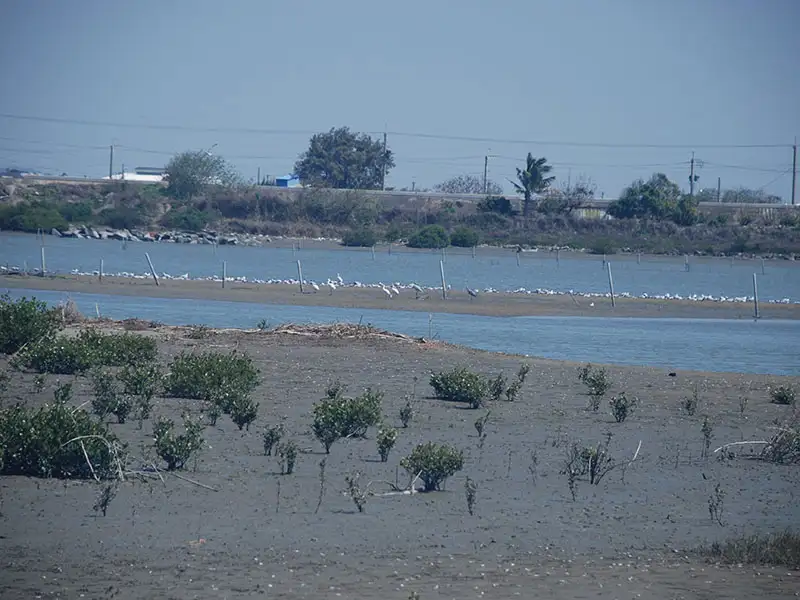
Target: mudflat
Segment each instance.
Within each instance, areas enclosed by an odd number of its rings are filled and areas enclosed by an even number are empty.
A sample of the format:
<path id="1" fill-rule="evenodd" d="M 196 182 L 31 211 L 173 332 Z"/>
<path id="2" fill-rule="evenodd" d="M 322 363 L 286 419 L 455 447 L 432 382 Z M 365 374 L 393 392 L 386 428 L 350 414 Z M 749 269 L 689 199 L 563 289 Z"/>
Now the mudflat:
<path id="1" fill-rule="evenodd" d="M 623 392 L 640 400 L 634 412 L 621 424 L 612 419 L 606 399 L 596 413 L 587 409 L 586 387 L 577 379 L 577 364 L 490 353 L 350 328 L 297 328 L 289 332 L 223 331 L 160 327 L 140 333 L 156 337 L 163 365 L 180 351 L 237 350 L 251 355 L 260 371 L 258 419 L 242 433 L 226 415 L 204 430 L 204 449 L 180 474 L 122 483 L 104 518 L 91 510 L 100 489 L 98 484 L 17 477 L 1 477 L 0 587 L 8 598 L 379 598 L 390 600 L 481 597 L 496 598 L 790 598 L 800 593 L 800 573 L 784 567 L 713 565 L 694 552 L 696 546 L 740 534 L 776 532 L 800 523 L 796 467 L 754 460 L 747 446 L 733 448 L 735 456 L 713 452 L 724 443 L 764 438 L 793 408 L 770 403 L 768 386 L 800 383 L 800 378 L 696 372 L 669 372 L 657 368 L 607 367 L 612 386 L 606 397 Z M 416 413 L 384 464 L 379 460 L 373 428 L 366 438 L 335 442 L 328 456 L 309 430 L 312 406 L 335 378 L 346 384 L 351 395 L 369 386 L 385 392 L 382 408 L 386 423 L 400 428 L 398 411 L 410 398 Z M 523 360 L 532 368 L 516 402 L 499 401 L 477 411 L 431 397 L 430 372 L 462 365 L 481 373 L 514 375 Z M 402 489 L 409 479 L 399 462 L 416 444 L 429 441 L 452 444 L 465 452 L 465 468 L 447 481 L 443 492 L 386 495 L 396 482 Z M 573 442 L 595 445 L 609 438 L 608 451 L 625 467 L 611 471 L 597 486 L 579 479 L 573 500 L 564 471 L 566 452 Z M 262 429 L 281 422 L 301 450 L 294 474 L 281 476 L 277 458 L 263 453 Z M 158 460 L 152 449 L 152 421 L 145 421 L 142 430 L 135 421 L 110 427 L 130 446 L 133 469 Z M 34 374 L 13 372 L 4 402 L 26 401 L 34 405 L 52 400 L 55 383 L 72 377 L 47 376 L 44 390 L 35 391 Z M 199 411 L 199 401 L 158 398 L 154 414 L 180 420 L 181 413 Z M 361 514 L 346 493 L 345 476 L 358 471 L 371 493 Z M 84 377 L 75 379 L 74 405 L 85 404 L 92 396 Z M 718 485 L 725 496 L 719 520 L 711 520 L 708 507 Z M 694 417 L 681 411 L 681 401 L 696 389 L 700 405 Z M 474 516 L 468 513 L 465 497 L 466 476 L 477 486 Z M 473 424 L 489 409 L 483 444 Z M 703 457 L 705 416 L 712 427 L 708 457 Z M 321 460 L 326 459 L 324 482 L 320 476 Z"/>
<path id="2" fill-rule="evenodd" d="M 355 287 L 339 287 L 334 292 L 323 286 L 318 292 L 307 285 L 303 293 L 294 285 L 244 283 L 227 281 L 224 288 L 219 281 L 160 280 L 159 286 L 151 279 L 104 277 L 101 283 L 96 276 L 64 275 L 48 277 L 2 274 L 0 278 L 0 289 L 23 288 L 54 291 L 120 295 L 143 297 L 233 301 L 266 304 L 396 310 L 492 316 L 569 316 L 667 318 L 748 319 L 754 316 L 754 306 L 748 303 L 627 298 L 617 298 L 614 307 L 608 297 L 588 298 L 566 295 L 521 294 L 503 293 L 479 294 L 476 298 L 461 290 L 450 290 L 445 301 L 438 291 L 416 292 L 410 289 L 400 290 L 400 295 L 389 296 L 379 288 Z M 800 304 L 780 304 L 760 303 L 760 317 L 771 319 L 800 319 Z"/>

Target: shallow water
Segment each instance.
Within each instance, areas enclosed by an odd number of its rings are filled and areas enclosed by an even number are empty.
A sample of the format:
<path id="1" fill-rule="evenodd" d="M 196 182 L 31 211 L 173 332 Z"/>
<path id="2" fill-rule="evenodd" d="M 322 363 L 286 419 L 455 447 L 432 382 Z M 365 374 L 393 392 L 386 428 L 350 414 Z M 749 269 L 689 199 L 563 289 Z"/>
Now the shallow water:
<path id="1" fill-rule="evenodd" d="M 119 319 L 136 317 L 174 325 L 203 324 L 212 327 L 254 328 L 262 318 L 272 326 L 287 322 L 308 323 L 358 322 L 413 336 L 432 338 L 486 350 L 584 362 L 650 366 L 691 370 L 800 375 L 800 321 L 760 320 L 667 319 L 566 317 L 489 317 L 400 311 L 288 306 L 150 298 L 12 289 L 8 291 L 13 298 L 34 296 L 53 305 L 70 296 L 84 314 L 94 315 L 97 307 L 103 316 Z"/>
<path id="2" fill-rule="evenodd" d="M 97 271 L 102 257 L 105 273 L 149 273 L 144 252 L 150 254 L 157 272 L 177 276 L 187 274 L 193 278 L 221 276 L 223 260 L 227 262 L 228 278 L 244 277 L 263 280 L 297 278 L 297 260 L 301 260 L 304 279 L 321 283 L 341 275 L 346 282 L 376 283 L 381 282 L 415 283 L 425 286 L 441 286 L 439 264 L 441 252 L 410 252 L 395 248 L 390 255 L 385 247 L 376 252 L 374 260 L 370 251 L 349 249 L 333 250 L 220 246 L 130 242 L 125 249 L 120 241 L 71 239 L 44 236 L 47 272 L 65 273 Z M 761 260 L 738 260 L 690 257 L 690 271 L 684 270 L 684 258 L 643 256 L 639 265 L 635 256 L 610 256 L 616 293 L 635 295 L 705 295 L 742 298 L 753 296 L 753 272 L 758 273 L 759 298 L 764 302 L 785 300 L 800 301 L 800 264 L 788 261 L 765 261 L 763 274 Z M 608 277 L 600 256 L 566 256 L 557 261 L 553 252 L 522 253 L 518 267 L 515 252 L 481 252 L 473 259 L 469 250 L 449 249 L 444 260 L 448 284 L 454 289 L 474 288 L 507 291 L 521 289 L 607 293 Z M 0 263 L 32 269 L 40 267 L 40 246 L 35 235 L 0 234 Z"/>

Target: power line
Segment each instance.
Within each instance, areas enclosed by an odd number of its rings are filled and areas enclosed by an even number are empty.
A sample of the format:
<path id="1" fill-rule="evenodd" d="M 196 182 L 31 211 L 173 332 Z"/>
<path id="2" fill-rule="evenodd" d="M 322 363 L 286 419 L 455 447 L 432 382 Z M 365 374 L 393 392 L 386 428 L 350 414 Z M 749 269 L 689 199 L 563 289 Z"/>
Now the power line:
<path id="1" fill-rule="evenodd" d="M 691 148 L 720 149 L 791 148 L 793 144 L 671 144 L 637 143 L 585 142 L 545 140 L 507 139 L 498 138 L 450 135 L 414 132 L 388 131 L 387 135 L 399 137 L 501 144 L 521 144 L 535 146 L 552 146 L 602 148 L 623 148 L 686 149 Z M 0 113 L 0 118 L 19 120 L 90 126 L 201 132 L 210 133 L 230 133 L 272 135 L 316 135 L 319 131 L 283 129 L 219 127 L 205 127 L 159 124 L 142 124 L 58 118 Z M 381 135 L 385 132 L 365 132 L 371 135 Z"/>

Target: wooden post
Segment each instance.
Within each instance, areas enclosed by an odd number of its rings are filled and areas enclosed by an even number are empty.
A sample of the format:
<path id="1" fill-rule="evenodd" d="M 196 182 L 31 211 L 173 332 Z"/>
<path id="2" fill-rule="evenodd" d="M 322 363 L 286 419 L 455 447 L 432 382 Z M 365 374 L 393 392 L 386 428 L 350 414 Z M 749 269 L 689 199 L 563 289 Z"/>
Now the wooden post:
<path id="1" fill-rule="evenodd" d="M 560 248 L 557 248 L 556 253 L 556 258 L 557 266 L 560 266 Z"/>
<path id="2" fill-rule="evenodd" d="M 227 261 L 223 261 L 222 266 L 222 287 L 224 290 L 226 281 L 227 275 Z"/>
<path id="3" fill-rule="evenodd" d="M 603 253 L 602 258 L 602 267 L 605 268 L 606 266 L 607 261 L 606 259 L 606 255 L 607 254 Z"/>
<path id="4" fill-rule="evenodd" d="M 518 251 L 516 254 L 516 263 L 519 268 L 520 265 L 520 254 Z"/>
<path id="5" fill-rule="evenodd" d="M 298 260 L 297 263 L 298 274 L 300 286 L 300 289 L 301 293 L 304 293 L 304 284 L 302 271 L 301 262 L 302 261 Z"/>
<path id="6" fill-rule="evenodd" d="M 607 266 L 609 286 L 611 297 L 612 308 L 615 307 L 615 298 L 612 273 L 611 264 L 612 263 L 608 263 Z"/>
<path id="7" fill-rule="evenodd" d="M 292 242 L 292 250 L 293 258 L 296 254 L 296 243 L 294 242 Z"/>
<path id="8" fill-rule="evenodd" d="M 444 247 L 442 247 L 441 252 L 442 258 L 442 262 L 446 262 L 446 251 Z"/>
<path id="9" fill-rule="evenodd" d="M 765 260 L 763 257 L 761 260 L 761 270 L 763 276 L 765 273 Z"/>
<path id="10" fill-rule="evenodd" d="M 447 300 L 447 291 L 445 275 L 444 268 L 444 262 L 443 259 L 440 263 L 440 268 L 442 287 L 442 294 L 443 300 Z"/>
<path id="11" fill-rule="evenodd" d="M 641 252 L 637 252 L 637 265 L 640 264 L 641 264 Z"/>
<path id="12" fill-rule="evenodd" d="M 476 256 L 476 248 L 474 245 L 472 248 L 472 258 L 474 259 Z"/>
<path id="13" fill-rule="evenodd" d="M 390 241 L 388 248 L 388 254 L 391 255 L 392 253 L 392 244 Z"/>
<path id="14" fill-rule="evenodd" d="M 375 259 L 375 245 L 373 244 L 371 248 L 371 255 L 373 262 Z"/>
<path id="15" fill-rule="evenodd" d="M 689 258 L 688 254 L 685 254 L 684 259 L 684 268 L 686 272 L 689 272 L 690 271 L 690 267 Z"/>
<path id="16" fill-rule="evenodd" d="M 41 276 L 45 276 L 46 272 L 45 247 L 42 244 L 41 249 Z"/>
<path id="17" fill-rule="evenodd" d="M 753 279 L 754 301 L 754 316 L 756 319 L 760 318 L 759 309 L 758 291 L 757 282 L 757 274 L 753 272 Z"/>
<path id="18" fill-rule="evenodd" d="M 102 282 L 104 271 L 104 259 L 101 258 L 100 261 L 99 277 L 99 281 Z"/>
<path id="19" fill-rule="evenodd" d="M 149 265 L 150 270 L 153 278 L 156 284 L 156 286 L 159 286 L 159 281 L 154 268 L 153 264 L 149 255 L 149 253 L 145 253 L 145 256 Z"/>

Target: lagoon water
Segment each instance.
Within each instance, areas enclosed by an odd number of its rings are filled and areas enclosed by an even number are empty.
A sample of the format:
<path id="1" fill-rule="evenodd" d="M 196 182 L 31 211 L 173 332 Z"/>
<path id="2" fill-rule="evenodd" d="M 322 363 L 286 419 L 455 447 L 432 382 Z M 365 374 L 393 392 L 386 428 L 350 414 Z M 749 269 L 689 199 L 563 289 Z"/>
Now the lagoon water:
<path id="1" fill-rule="evenodd" d="M 480 349 L 575 361 L 627 365 L 644 365 L 674 369 L 800 375 L 800 321 L 750 320 L 592 318 L 588 317 L 517 317 L 505 318 L 398 311 L 267 305 L 241 303 L 164 299 L 11 289 L 12 298 L 34 296 L 53 305 L 71 297 L 85 315 L 94 315 L 97 306 L 103 316 L 119 319 L 138 317 L 175 325 L 202 324 L 214 327 L 254 328 L 261 319 L 273 326 L 287 322 L 308 323 L 358 322 L 418 337 L 431 337 Z"/>
<path id="2" fill-rule="evenodd" d="M 395 247 L 390 255 L 385 247 L 378 249 L 373 260 L 370 250 L 340 249 L 335 250 L 247 247 L 134 242 L 124 247 L 120 241 L 75 239 L 44 236 L 47 272 L 61 273 L 97 271 L 102 257 L 105 273 L 148 273 L 144 252 L 149 252 L 157 272 L 178 276 L 186 274 L 193 278 L 220 277 L 223 261 L 227 262 L 228 277 L 266 280 L 297 278 L 296 260 L 302 260 L 304 279 L 323 282 L 340 274 L 346 282 L 419 284 L 423 286 L 440 286 L 439 262 L 442 253 L 408 251 Z M 800 301 L 800 263 L 780 260 L 765 261 L 763 275 L 761 261 L 690 257 L 690 271 L 685 271 L 682 257 L 646 257 L 638 264 L 635 256 L 608 256 L 612 264 L 617 294 L 643 295 L 708 295 L 728 298 L 753 296 L 752 275 L 758 273 L 759 296 L 762 301 Z M 480 252 L 473 259 L 469 250 L 449 249 L 444 261 L 448 282 L 453 289 L 471 288 L 510 291 L 520 288 L 599 293 L 607 293 L 608 281 L 600 256 L 564 256 L 558 263 L 553 252 L 522 253 L 518 267 L 513 251 Z M 34 269 L 40 267 L 40 245 L 36 236 L 0 233 L 0 264 Z"/>

